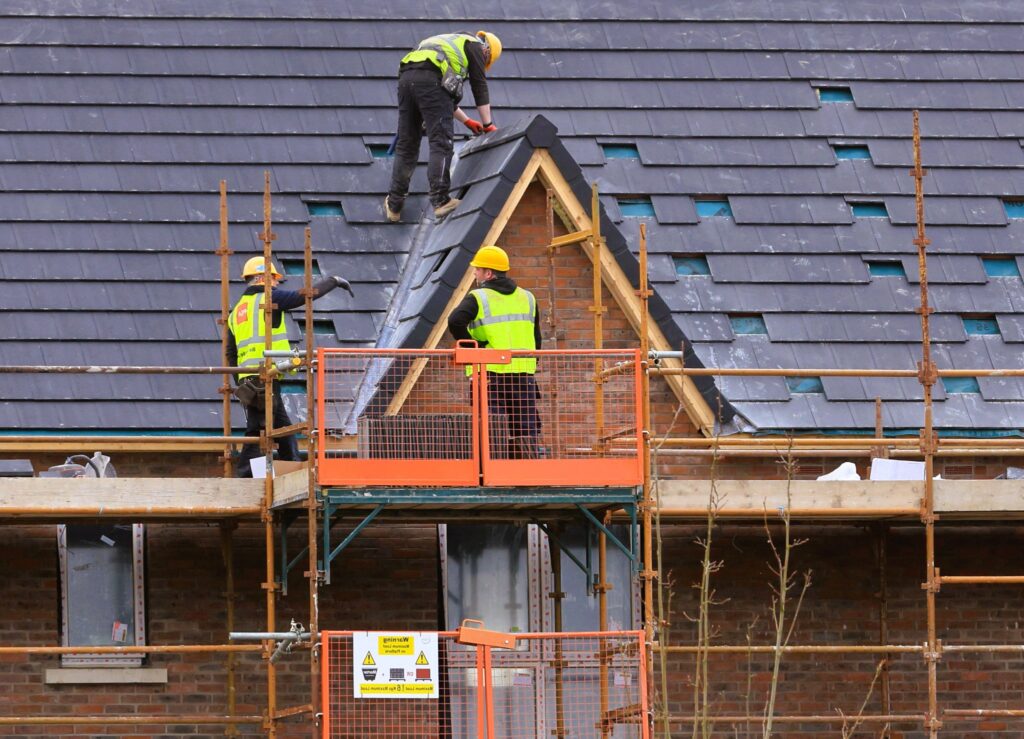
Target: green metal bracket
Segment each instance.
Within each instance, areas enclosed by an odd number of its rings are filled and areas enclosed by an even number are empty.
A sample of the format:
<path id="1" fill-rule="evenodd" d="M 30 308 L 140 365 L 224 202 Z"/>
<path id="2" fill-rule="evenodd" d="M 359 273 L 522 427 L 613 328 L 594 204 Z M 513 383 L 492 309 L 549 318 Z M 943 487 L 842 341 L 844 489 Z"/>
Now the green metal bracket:
<path id="1" fill-rule="evenodd" d="M 532 522 L 544 531 L 551 541 L 555 543 L 559 550 L 566 554 L 575 565 L 585 574 L 586 578 L 588 594 L 592 594 L 592 590 L 593 574 L 591 561 L 589 537 L 586 552 L 586 564 L 580 561 L 561 540 L 556 534 L 549 529 L 548 525 L 533 518 Z"/>
<path id="2" fill-rule="evenodd" d="M 288 592 L 288 577 L 290 572 L 298 562 L 301 557 L 308 549 L 308 547 L 291 561 L 289 561 L 287 553 L 287 532 L 290 527 L 298 517 L 298 513 L 290 511 L 282 514 L 281 525 L 279 530 L 280 572 L 276 579 L 281 589 L 282 596 L 287 596 Z"/>
<path id="3" fill-rule="evenodd" d="M 634 506 L 629 506 L 631 519 L 630 534 L 630 543 L 629 547 L 623 544 L 615 534 L 610 530 L 589 510 L 581 504 L 577 504 L 577 507 L 592 524 L 596 528 L 604 534 L 607 538 L 628 557 L 633 564 L 634 568 L 638 565 L 637 558 L 634 549 L 634 531 L 636 527 L 636 515 Z"/>
<path id="4" fill-rule="evenodd" d="M 330 536 L 331 525 L 324 524 L 324 552 L 328 553 L 324 568 L 325 572 L 325 584 L 331 584 L 331 565 L 335 559 L 385 508 L 386 503 L 379 503 L 345 538 L 340 544 L 332 550 Z M 329 521 L 338 508 L 328 503 L 325 506 L 325 521 Z"/>

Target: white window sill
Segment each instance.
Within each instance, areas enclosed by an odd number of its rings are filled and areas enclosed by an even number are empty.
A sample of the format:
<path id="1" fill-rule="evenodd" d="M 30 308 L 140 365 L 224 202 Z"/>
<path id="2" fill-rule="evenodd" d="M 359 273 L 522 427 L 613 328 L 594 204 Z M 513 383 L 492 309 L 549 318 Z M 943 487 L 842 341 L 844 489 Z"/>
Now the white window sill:
<path id="1" fill-rule="evenodd" d="M 91 668 L 68 668 L 46 669 L 45 674 L 45 684 L 52 685 L 91 684 L 166 684 L 168 681 L 166 668 L 125 668 L 113 667 Z"/>

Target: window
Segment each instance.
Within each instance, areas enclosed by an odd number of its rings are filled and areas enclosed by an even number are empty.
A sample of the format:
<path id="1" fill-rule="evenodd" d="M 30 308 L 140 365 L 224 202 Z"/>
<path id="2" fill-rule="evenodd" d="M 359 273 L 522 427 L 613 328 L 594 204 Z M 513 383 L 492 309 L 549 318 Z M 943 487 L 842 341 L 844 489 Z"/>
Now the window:
<path id="1" fill-rule="evenodd" d="M 596 631 L 599 625 L 598 600 L 583 570 L 536 525 L 520 526 L 506 525 L 450 524 L 441 527 L 440 536 L 447 628 L 457 628 L 464 618 L 482 619 L 489 628 L 511 632 L 554 631 L 553 591 L 551 552 L 558 552 L 561 573 L 562 611 L 562 629 L 566 631 Z M 608 627 L 614 630 L 631 628 L 636 621 L 631 562 L 610 540 L 607 546 L 607 579 L 614 586 L 608 594 Z M 591 574 L 596 577 L 596 534 L 582 524 L 571 524 L 556 534 L 560 544 L 580 562 L 586 562 L 589 535 L 594 570 Z M 614 525 L 611 530 L 621 542 L 628 542 L 628 527 Z"/>
<path id="2" fill-rule="evenodd" d="M 710 269 L 706 257 L 702 256 L 679 256 L 673 258 L 675 268 L 677 275 L 684 276 L 710 275 Z"/>
<path id="3" fill-rule="evenodd" d="M 303 276 L 305 271 L 305 264 L 304 259 L 281 258 L 281 268 L 286 276 Z M 316 258 L 312 258 L 311 269 L 312 275 L 317 276 L 322 274 Z"/>
<path id="4" fill-rule="evenodd" d="M 906 277 L 904 265 L 899 261 L 867 261 L 870 276 L 889 277 Z"/>
<path id="5" fill-rule="evenodd" d="M 623 197 L 617 199 L 621 215 L 624 217 L 653 217 L 655 214 L 652 202 L 649 197 Z"/>
<path id="6" fill-rule="evenodd" d="M 885 203 L 880 201 L 874 201 L 872 202 L 859 202 L 851 203 L 851 210 L 854 218 L 888 218 L 887 209 Z"/>
<path id="7" fill-rule="evenodd" d="M 724 198 L 695 198 L 695 206 L 697 214 L 700 218 L 717 217 L 732 218 L 733 214 L 728 200 Z"/>
<path id="8" fill-rule="evenodd" d="M 108 525 L 58 525 L 57 537 L 61 579 L 62 645 L 67 646 L 145 646 L 144 575 L 144 528 L 142 524 Z M 140 666 L 142 655 L 99 655 L 62 655 L 62 664 L 66 666 L 101 665 Z"/>
<path id="9" fill-rule="evenodd" d="M 309 215 L 315 217 L 341 217 L 344 215 L 341 203 L 338 201 L 307 201 L 306 204 Z"/>
<path id="10" fill-rule="evenodd" d="M 762 315 L 743 315 L 735 314 L 729 316 L 730 324 L 734 333 L 738 335 L 767 335 L 767 329 Z"/>
<path id="11" fill-rule="evenodd" d="M 852 93 L 848 86 L 824 86 L 817 88 L 819 100 L 824 103 L 840 103 L 855 102 Z"/>
<path id="12" fill-rule="evenodd" d="M 1021 275 L 1016 259 L 1012 258 L 986 258 L 982 257 L 982 262 L 987 276 L 992 277 L 1021 277 Z"/>
<path id="13" fill-rule="evenodd" d="M 639 159 L 639 152 L 636 144 L 603 144 L 602 149 L 606 159 Z"/>
<path id="14" fill-rule="evenodd" d="M 824 391 L 822 382 L 820 377 L 796 377 L 788 376 L 786 379 L 787 386 L 790 392 L 794 394 L 804 394 L 823 393 Z"/>
<path id="15" fill-rule="evenodd" d="M 980 394 L 980 389 L 977 377 L 943 377 L 942 380 L 944 388 L 947 394 Z"/>
<path id="16" fill-rule="evenodd" d="M 965 331 L 968 335 L 1001 335 L 997 321 L 994 316 L 986 316 L 970 317 L 964 316 L 962 319 L 964 325 Z"/>
<path id="17" fill-rule="evenodd" d="M 833 148 L 837 160 L 871 159 L 870 151 L 867 146 L 859 145 L 834 145 Z"/>

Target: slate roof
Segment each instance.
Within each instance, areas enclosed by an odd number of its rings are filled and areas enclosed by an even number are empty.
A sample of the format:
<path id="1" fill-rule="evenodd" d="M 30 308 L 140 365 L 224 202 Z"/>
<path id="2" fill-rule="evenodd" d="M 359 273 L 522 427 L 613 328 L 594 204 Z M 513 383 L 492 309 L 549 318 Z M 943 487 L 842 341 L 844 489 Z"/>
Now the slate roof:
<path id="1" fill-rule="evenodd" d="M 137 0 L 12 0 L 0 8 L 0 305 L 0 360 L 5 364 L 219 364 L 217 186 L 225 178 L 230 189 L 232 273 L 258 248 L 263 168 L 272 171 L 277 256 L 300 260 L 303 228 L 311 224 L 319 268 L 353 278 L 358 297 L 335 293 L 316 303 L 324 345 L 413 344 L 429 330 L 466 249 L 481 232 L 523 160 L 529 123 L 540 113 L 556 127 L 563 168 L 599 184 L 622 264 L 635 246 L 635 217 L 622 215 L 616 198 L 648 197 L 652 284 L 664 306 L 662 325 L 690 341 L 697 359 L 708 366 L 912 366 L 918 357 L 909 110 L 922 109 L 937 362 L 948 367 L 1018 367 L 1024 358 L 1024 290 L 1020 277 L 987 275 L 982 257 L 1024 257 L 1024 223 L 1005 201 L 1024 197 L 1024 7 L 988 0 L 649 2 L 603 2 L 352 0 L 337 4 L 311 0 Z M 389 142 L 394 126 L 396 60 L 418 40 L 440 30 L 480 27 L 498 32 L 507 48 L 493 75 L 492 97 L 502 134 L 455 167 L 455 182 L 472 184 L 469 201 L 441 228 L 432 229 L 421 194 L 410 199 L 401 225 L 385 225 L 378 206 L 388 183 L 390 160 L 374 157 L 369 147 Z M 0 429 L 219 429 L 218 378 L 0 375 Z M 738 413 L 738 428 L 863 429 L 874 426 L 874 396 L 883 397 L 887 428 L 915 428 L 922 419 L 915 382 L 825 379 L 819 392 L 794 393 L 782 379 L 726 379 L 717 383 Z M 936 424 L 944 429 L 1024 428 L 1020 378 L 980 379 L 977 393 L 939 393 Z M 699 216 L 694 197 L 727 198 L 733 217 Z M 994 317 L 999 335 L 967 334 L 962 317 Z M 700 255 L 707 260 L 708 275 L 678 275 L 676 258 Z M 307 201 L 341 204 L 343 217 L 310 217 Z M 766 334 L 737 333 L 730 319 L 759 317 Z M 901 263 L 907 277 L 873 275 L 869 261 Z M 821 101 L 821 87 L 848 87 L 854 102 Z M 853 203 L 885 204 L 885 218 L 853 214 Z M 870 159 L 838 159 L 834 146 L 866 147 Z M 635 146 L 636 157 L 610 158 L 605 145 Z M 421 166 L 412 189 L 426 189 Z"/>

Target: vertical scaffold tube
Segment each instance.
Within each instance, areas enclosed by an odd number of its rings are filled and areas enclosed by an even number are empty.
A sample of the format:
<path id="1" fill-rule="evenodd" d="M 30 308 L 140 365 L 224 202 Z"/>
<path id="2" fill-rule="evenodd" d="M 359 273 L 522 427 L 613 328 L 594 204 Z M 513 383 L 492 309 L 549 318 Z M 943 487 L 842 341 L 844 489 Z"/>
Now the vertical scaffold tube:
<path id="1" fill-rule="evenodd" d="M 272 511 L 273 497 L 272 461 L 274 442 L 271 433 L 273 426 L 273 379 L 271 375 L 272 360 L 265 356 L 262 370 L 265 381 L 265 394 L 264 427 L 261 440 L 266 465 L 262 518 L 264 525 L 266 558 L 265 567 L 266 616 L 267 632 L 276 632 L 276 618 L 275 549 Z M 264 351 L 271 350 L 273 321 L 271 248 L 274 237 L 271 231 L 271 212 L 270 173 L 266 170 L 264 177 L 263 207 L 264 227 L 262 235 L 264 263 Z M 274 648 L 274 641 L 268 640 L 264 644 L 267 661 L 267 713 L 265 727 L 270 738 L 276 737 L 275 715 L 276 711 L 276 666 L 268 659 Z"/>
<path id="2" fill-rule="evenodd" d="M 318 592 L 319 582 L 318 559 L 318 504 L 316 496 L 316 424 L 314 392 L 313 358 L 315 354 L 315 333 L 313 329 L 312 258 L 311 239 L 311 229 L 307 227 L 304 233 L 304 275 L 307 420 L 306 425 L 307 453 L 307 528 L 309 603 L 309 621 L 310 643 L 315 645 L 319 642 L 318 625 Z M 316 717 L 320 710 L 320 659 L 315 647 L 310 655 L 311 703 L 313 716 Z M 320 735 L 314 720 L 311 735 L 314 739 Z"/>
<path id="3" fill-rule="evenodd" d="M 919 367 L 918 377 L 923 389 L 924 411 L 924 426 L 921 431 L 921 451 L 924 457 L 924 495 L 922 513 L 926 542 L 926 595 L 927 647 L 924 654 L 928 671 L 928 709 L 926 724 L 930 739 L 936 739 L 941 727 L 938 711 L 937 676 L 937 664 L 941 654 L 941 646 L 937 641 L 936 603 L 939 581 L 935 563 L 934 456 L 936 449 L 933 424 L 933 407 L 932 388 L 938 378 L 931 358 L 929 317 L 931 312 L 928 293 L 926 248 L 929 243 L 925 233 L 923 179 L 926 173 L 922 168 L 919 113 L 916 109 L 913 113 L 913 133 L 915 196 L 917 230 L 914 242 L 917 248 L 919 267 L 922 358 Z"/>

